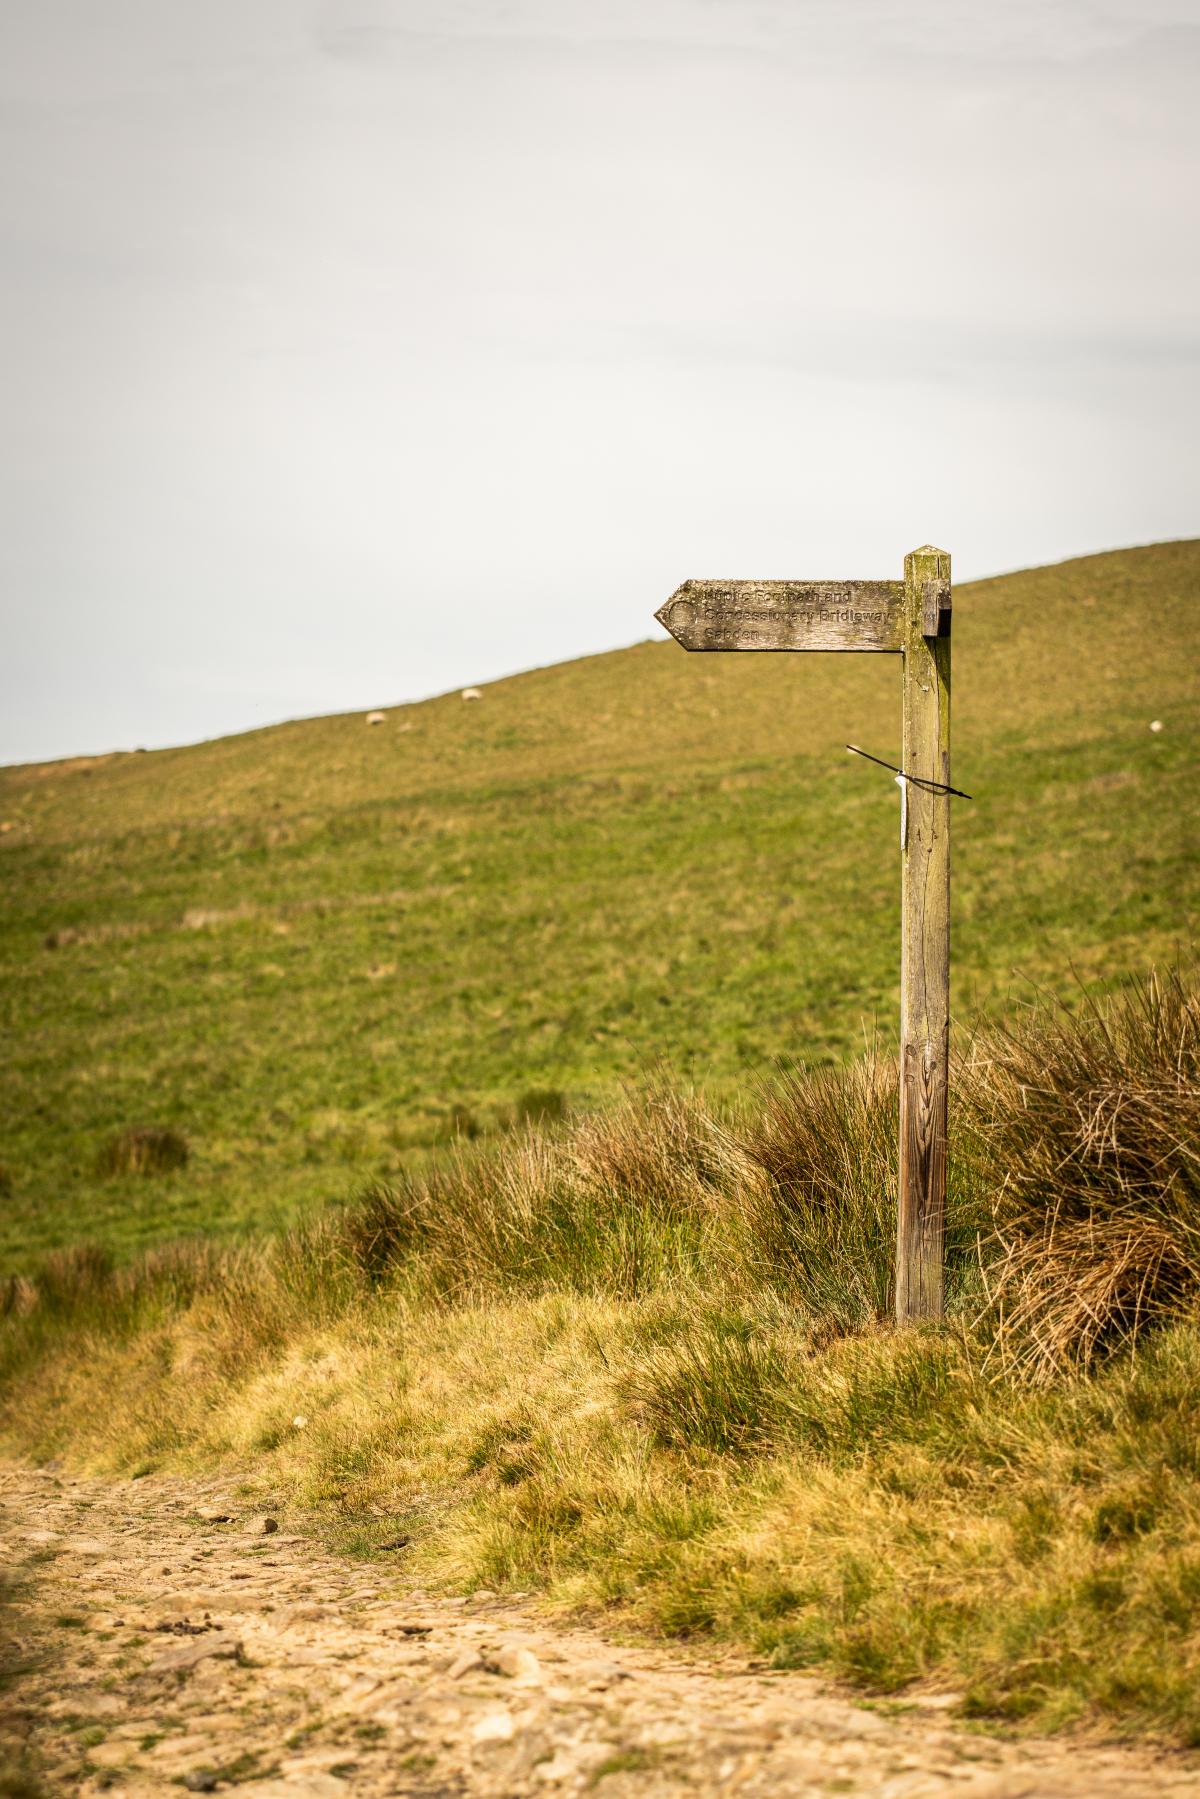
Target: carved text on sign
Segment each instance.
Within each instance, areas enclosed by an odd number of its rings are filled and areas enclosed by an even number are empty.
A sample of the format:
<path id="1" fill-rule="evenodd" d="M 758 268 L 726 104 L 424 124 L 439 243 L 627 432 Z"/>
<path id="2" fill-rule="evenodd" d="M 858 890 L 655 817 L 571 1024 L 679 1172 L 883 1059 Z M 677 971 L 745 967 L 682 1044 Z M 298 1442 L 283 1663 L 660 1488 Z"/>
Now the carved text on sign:
<path id="1" fill-rule="evenodd" d="M 902 645 L 903 583 L 884 581 L 815 582 L 765 581 L 689 581 L 685 582 L 658 611 L 655 618 L 688 650 L 806 650 L 900 652 Z"/>

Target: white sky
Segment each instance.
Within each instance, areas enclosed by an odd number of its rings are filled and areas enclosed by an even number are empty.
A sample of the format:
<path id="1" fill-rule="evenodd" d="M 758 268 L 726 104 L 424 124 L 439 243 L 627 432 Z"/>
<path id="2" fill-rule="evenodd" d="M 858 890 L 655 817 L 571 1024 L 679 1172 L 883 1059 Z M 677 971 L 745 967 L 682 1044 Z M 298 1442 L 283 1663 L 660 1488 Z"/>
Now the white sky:
<path id="1" fill-rule="evenodd" d="M 684 576 L 895 575 L 905 550 L 929 538 L 953 550 L 958 578 L 1199 530 L 1195 421 L 1200 409 L 1200 0 L 241 0 L 0 0 L 0 380 L 4 397 L 0 481 L 0 761 L 185 741 L 290 716 L 382 705 L 657 634 L 650 614 Z"/>

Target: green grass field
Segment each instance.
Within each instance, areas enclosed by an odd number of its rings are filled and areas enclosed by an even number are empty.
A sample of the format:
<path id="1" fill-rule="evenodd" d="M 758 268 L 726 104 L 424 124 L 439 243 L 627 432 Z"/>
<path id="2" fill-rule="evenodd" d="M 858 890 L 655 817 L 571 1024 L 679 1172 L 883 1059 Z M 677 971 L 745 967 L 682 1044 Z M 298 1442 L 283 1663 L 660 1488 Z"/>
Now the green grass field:
<path id="1" fill-rule="evenodd" d="M 0 865 L 3 869 L 0 1266 L 22 1268 L 53 1246 L 88 1236 L 124 1253 L 185 1231 L 267 1228 L 426 1154 L 461 1128 L 498 1129 L 530 1092 L 554 1090 L 574 1109 L 641 1080 L 660 1061 L 721 1099 L 777 1060 L 841 1060 L 876 1025 L 891 1034 L 898 995 L 898 795 L 888 776 L 844 754 L 847 738 L 894 759 L 899 733 L 899 665 L 893 657 L 691 657 L 665 641 L 499 681 L 474 705 L 454 696 L 394 710 L 378 729 L 355 715 L 295 723 L 195 747 L 0 770 Z M 1193 941 L 1200 886 L 1197 720 L 1200 542 L 1181 542 L 1105 555 L 965 586 L 955 593 L 954 778 L 977 798 L 955 803 L 954 978 L 958 1016 L 993 1005 L 1030 978 L 1057 991 L 1168 959 Z M 98 1176 L 97 1159 L 116 1131 L 143 1124 L 175 1127 L 193 1148 L 187 1168 L 158 1178 Z"/>

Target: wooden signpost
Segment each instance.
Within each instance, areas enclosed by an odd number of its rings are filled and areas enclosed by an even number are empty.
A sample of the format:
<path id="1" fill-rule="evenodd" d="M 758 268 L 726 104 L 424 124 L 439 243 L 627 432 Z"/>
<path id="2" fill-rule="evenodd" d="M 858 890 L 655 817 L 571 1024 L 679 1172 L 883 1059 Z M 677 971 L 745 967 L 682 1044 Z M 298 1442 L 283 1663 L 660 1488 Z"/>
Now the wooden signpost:
<path id="1" fill-rule="evenodd" d="M 900 1322 L 942 1314 L 949 1044 L 950 708 L 951 557 L 928 545 L 906 556 L 903 582 L 686 581 L 654 615 L 685 649 L 701 651 L 838 651 L 897 653 L 902 659 L 901 842 L 902 846 L 900 1140 L 895 1308 Z"/>

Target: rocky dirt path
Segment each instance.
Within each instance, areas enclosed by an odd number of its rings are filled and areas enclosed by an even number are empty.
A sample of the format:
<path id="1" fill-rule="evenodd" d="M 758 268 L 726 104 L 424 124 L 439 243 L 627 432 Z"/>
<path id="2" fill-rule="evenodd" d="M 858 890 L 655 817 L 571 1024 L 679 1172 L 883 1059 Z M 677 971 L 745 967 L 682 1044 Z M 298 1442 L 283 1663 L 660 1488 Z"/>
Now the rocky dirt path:
<path id="1" fill-rule="evenodd" d="M 933 1698 L 898 1712 L 869 1709 L 811 1677 L 770 1672 L 736 1657 L 689 1658 L 677 1650 L 615 1644 L 589 1629 L 541 1621 L 535 1610 L 481 1592 L 467 1601 L 428 1597 L 377 1564 L 348 1561 L 240 1503 L 218 1485 L 161 1479 L 108 1483 L 7 1466 L 0 1471 L 0 1554 L 12 1584 L 0 1649 L 7 1671 L 0 1728 L 11 1769 L 27 1755 L 48 1793 L 141 1795 L 227 1790 L 248 1799 L 338 1799 L 398 1795 L 625 1799 L 691 1795 L 872 1795 L 896 1799 L 952 1794 L 968 1799 L 1046 1799 L 1050 1796 L 1200 1794 L 1198 1762 L 1096 1745 L 1003 1742 L 948 1724 L 946 1703 Z M 32 1791 L 11 1780 L 0 1792 Z"/>

